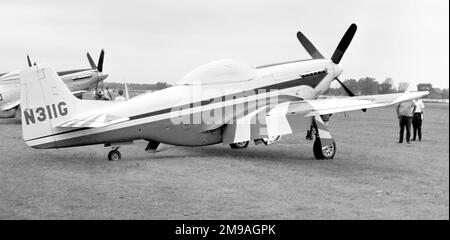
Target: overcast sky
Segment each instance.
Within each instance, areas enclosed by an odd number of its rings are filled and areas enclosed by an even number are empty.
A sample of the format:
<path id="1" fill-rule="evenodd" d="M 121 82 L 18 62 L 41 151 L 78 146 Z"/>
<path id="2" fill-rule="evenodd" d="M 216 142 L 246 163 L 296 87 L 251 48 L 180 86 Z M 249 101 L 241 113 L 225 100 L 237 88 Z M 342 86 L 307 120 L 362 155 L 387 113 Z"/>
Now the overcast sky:
<path id="1" fill-rule="evenodd" d="M 195 67 L 211 61 L 226 58 L 236 59 L 254 66 L 289 60 L 310 58 L 296 38 L 296 32 L 300 30 L 310 39 L 324 56 L 330 57 L 348 26 L 353 22 L 358 25 L 358 30 L 342 61 L 345 69 L 340 79 L 374 77 L 380 82 L 390 76 L 396 84 L 402 81 L 408 82 L 413 86 L 421 82 L 430 82 L 436 87 L 449 88 L 449 0 L 361 0 L 335 1 L 313 0 L 306 1 L 292 0 L 225 0 L 219 1 L 207 0 L 174 1 L 169 0 L 119 1 L 36 1 L 0 0 L 0 72 L 6 72 L 26 67 L 26 54 L 30 54 L 33 61 L 50 63 L 57 71 L 90 67 L 85 55 L 88 50 L 96 60 L 102 47 L 106 50 L 104 68 L 110 75 L 107 81 L 153 83 L 160 81 L 174 83 Z"/>

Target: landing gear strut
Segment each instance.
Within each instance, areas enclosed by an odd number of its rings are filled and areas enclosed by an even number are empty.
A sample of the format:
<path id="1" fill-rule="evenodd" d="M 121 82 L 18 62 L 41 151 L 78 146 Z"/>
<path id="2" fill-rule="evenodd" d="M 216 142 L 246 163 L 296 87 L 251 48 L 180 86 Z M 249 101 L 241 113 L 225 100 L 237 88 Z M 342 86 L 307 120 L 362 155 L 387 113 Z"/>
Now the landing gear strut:
<path id="1" fill-rule="evenodd" d="M 121 154 L 118 149 L 118 147 L 115 148 L 108 153 L 108 160 L 111 161 L 117 161 L 121 159 Z"/>

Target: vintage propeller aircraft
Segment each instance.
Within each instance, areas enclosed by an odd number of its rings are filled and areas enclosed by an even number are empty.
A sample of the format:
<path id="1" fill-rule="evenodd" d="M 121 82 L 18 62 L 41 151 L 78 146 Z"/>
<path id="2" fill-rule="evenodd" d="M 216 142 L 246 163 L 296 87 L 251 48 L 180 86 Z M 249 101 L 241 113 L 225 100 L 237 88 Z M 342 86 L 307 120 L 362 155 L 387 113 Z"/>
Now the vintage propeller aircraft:
<path id="1" fill-rule="evenodd" d="M 333 113 L 387 106 L 396 103 L 425 96 L 429 92 L 414 92 L 382 95 L 356 96 L 336 78 L 342 73 L 342 68 L 339 64 L 357 29 L 356 25 L 352 24 L 347 31 L 330 59 L 325 58 L 300 31 L 296 36 L 313 59 L 299 60 L 254 67 L 232 60 L 220 60 L 201 66 L 185 76 L 175 86 L 151 93 L 147 93 L 123 102 L 112 102 L 81 100 L 74 97 L 51 67 L 47 65 L 34 66 L 20 73 L 21 83 L 22 122 L 24 142 L 34 148 L 59 148 L 98 144 L 102 144 L 113 149 L 108 154 L 108 160 L 119 160 L 121 155 L 118 149 L 121 145 L 144 139 L 149 141 L 145 151 L 156 152 L 161 143 L 173 145 L 190 146 L 202 146 L 220 143 L 229 144 L 233 148 L 246 148 L 250 142 L 270 144 L 279 140 L 281 135 L 290 134 L 294 132 L 311 130 L 315 139 L 313 150 L 316 159 L 332 159 L 336 152 L 336 145 L 322 118 Z M 350 96 L 337 99 L 316 99 L 319 95 L 327 90 L 334 79 L 340 82 Z"/>
<path id="2" fill-rule="evenodd" d="M 103 70 L 104 50 L 102 49 L 97 66 L 88 52 L 87 55 L 91 68 L 92 69 L 81 69 L 62 71 L 57 73 L 63 80 L 73 94 L 80 98 L 83 92 L 99 86 L 97 85 L 107 78 L 108 74 L 102 72 Z M 10 118 L 20 116 L 19 106 L 20 104 L 20 100 L 19 71 L 12 71 L 14 72 L 0 74 L 0 118 Z M 28 66 L 33 67 L 29 56 L 27 56 Z"/>

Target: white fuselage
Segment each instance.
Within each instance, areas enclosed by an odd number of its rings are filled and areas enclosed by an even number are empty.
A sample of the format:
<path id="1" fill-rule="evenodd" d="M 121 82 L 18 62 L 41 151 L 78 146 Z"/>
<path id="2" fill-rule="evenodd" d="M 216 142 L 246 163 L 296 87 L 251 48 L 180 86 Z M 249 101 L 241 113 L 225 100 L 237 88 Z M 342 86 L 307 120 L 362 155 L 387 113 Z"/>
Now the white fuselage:
<path id="1" fill-rule="evenodd" d="M 243 104 L 242 111 L 248 113 L 250 108 L 257 106 L 259 101 L 276 96 L 276 101 L 311 99 L 316 98 L 330 87 L 331 81 L 341 73 L 340 67 L 327 59 L 317 59 L 311 60 L 299 61 L 256 68 L 256 77 L 250 80 L 229 83 L 191 85 L 178 85 L 152 93 L 147 93 L 124 102 L 110 103 L 101 110 L 109 115 L 129 118 L 129 120 L 104 127 L 73 130 L 61 129 L 50 136 L 41 137 L 28 142 L 29 145 L 38 148 L 68 147 L 95 144 L 119 143 L 141 139 L 153 140 L 164 143 L 176 145 L 194 146 L 216 144 L 222 141 L 222 132 L 220 127 L 236 116 L 236 112 L 226 112 L 225 107 L 236 108 L 236 105 Z M 196 115 L 201 118 L 207 115 L 208 121 L 195 122 Z M 213 112 L 222 112 L 219 117 Z M 185 122 L 187 115 L 190 122 Z"/>

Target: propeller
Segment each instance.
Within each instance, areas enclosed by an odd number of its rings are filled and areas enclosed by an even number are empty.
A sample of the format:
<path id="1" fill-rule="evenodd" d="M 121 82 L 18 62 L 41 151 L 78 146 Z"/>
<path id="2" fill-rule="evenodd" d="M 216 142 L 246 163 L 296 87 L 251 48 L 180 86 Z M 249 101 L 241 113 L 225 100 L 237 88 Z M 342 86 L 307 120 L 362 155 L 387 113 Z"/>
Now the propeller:
<path id="1" fill-rule="evenodd" d="M 300 42 L 308 53 L 310 54 L 313 59 L 323 59 L 324 57 L 315 47 L 301 31 L 297 32 L 297 37 Z"/>
<path id="2" fill-rule="evenodd" d="M 349 27 L 339 43 L 331 59 L 333 63 L 338 64 L 341 60 L 344 54 L 351 42 L 355 34 L 357 29 L 357 25 L 353 23 Z M 336 77 L 335 81 L 336 79 L 350 97 L 354 97 L 355 95 L 345 84 Z M 364 112 L 368 109 L 360 109 Z"/>
<path id="3" fill-rule="evenodd" d="M 102 48 L 99 58 L 98 62 L 96 65 L 88 51 L 87 53 L 87 57 L 90 65 L 92 69 L 96 69 L 98 72 L 100 77 L 100 75 L 102 75 L 103 66 L 104 58 L 104 51 Z M 96 87 L 97 89 L 99 86 L 100 80 L 99 82 L 98 80 Z M 103 78 L 106 78 L 107 74 L 106 76 Z M 103 83 L 103 80 L 102 81 Z"/>
<path id="4" fill-rule="evenodd" d="M 337 80 L 343 88 L 347 94 L 351 97 L 354 97 L 355 95 L 345 84 L 336 77 L 335 80 Z M 365 112 L 368 110 L 366 109 L 361 109 L 361 111 Z"/>
<path id="5" fill-rule="evenodd" d="M 338 65 L 340 62 L 344 54 L 351 42 L 355 34 L 357 29 L 357 25 L 353 23 L 349 27 L 339 43 L 335 51 L 332 56 L 331 61 L 338 66 L 336 69 L 341 69 L 338 71 L 342 71 L 341 67 Z M 309 40 L 300 30 L 297 34 L 297 38 L 305 49 L 313 59 L 323 59 L 324 57 Z M 355 95 L 345 84 L 336 77 L 335 81 L 336 79 L 350 97 L 354 97 Z M 363 112 L 366 112 L 366 109 L 362 109 Z"/>
<path id="6" fill-rule="evenodd" d="M 103 68 L 104 55 L 104 51 L 102 48 L 99 59 L 97 66 L 98 71 L 99 69 L 99 72 L 102 72 Z"/>
<path id="7" fill-rule="evenodd" d="M 89 53 L 88 51 L 87 53 L 87 57 L 89 62 L 92 69 L 97 69 L 97 67 Z"/>
<path id="8" fill-rule="evenodd" d="M 341 85 L 344 89 L 347 94 L 351 97 L 355 96 L 355 94 L 342 82 L 337 78 L 334 79 L 337 80 Z"/>
<path id="9" fill-rule="evenodd" d="M 331 59 L 333 63 L 338 64 L 340 64 L 339 63 L 348 47 L 352 40 L 352 39 L 356 32 L 357 28 L 356 24 L 353 23 L 347 30 L 337 47 Z"/>
<path id="10" fill-rule="evenodd" d="M 27 60 L 29 68 L 30 67 L 32 67 L 32 65 L 29 55 L 27 55 Z"/>
<path id="11" fill-rule="evenodd" d="M 87 57 L 89 62 L 92 69 L 96 69 L 100 72 L 102 72 L 103 68 L 104 55 L 104 51 L 102 48 L 98 62 L 98 64 L 96 65 L 91 56 L 88 51 L 87 53 Z"/>

